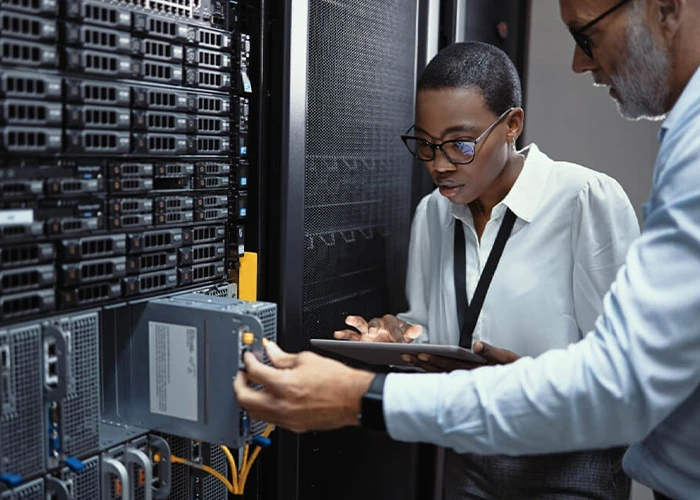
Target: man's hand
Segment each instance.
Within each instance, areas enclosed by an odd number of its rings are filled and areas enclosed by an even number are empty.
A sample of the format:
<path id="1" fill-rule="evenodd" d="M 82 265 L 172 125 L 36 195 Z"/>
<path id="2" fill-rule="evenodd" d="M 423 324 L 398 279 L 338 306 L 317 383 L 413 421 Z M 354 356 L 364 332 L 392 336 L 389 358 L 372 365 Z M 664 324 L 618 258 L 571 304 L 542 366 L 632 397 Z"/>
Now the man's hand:
<path id="1" fill-rule="evenodd" d="M 375 318 L 367 322 L 363 317 L 350 315 L 346 317 L 345 323 L 357 330 L 352 330 L 348 329 L 334 332 L 334 338 L 341 340 L 347 340 L 371 342 L 399 342 L 410 343 L 423 333 L 423 327 L 420 325 L 412 325 L 403 321 L 392 315 L 385 315 L 380 318 Z"/>
<path id="2" fill-rule="evenodd" d="M 494 347 L 481 341 L 474 342 L 473 352 L 487 359 L 486 363 L 471 363 L 450 358 L 425 354 L 421 354 L 417 356 L 409 355 L 403 355 L 402 359 L 414 366 L 422 368 L 427 372 L 449 372 L 460 369 L 465 370 L 469 370 L 489 365 L 508 364 L 513 362 L 520 358 L 520 356 L 511 351 Z"/>
<path id="3" fill-rule="evenodd" d="M 267 346 L 267 354 L 274 368 L 260 362 L 250 353 L 245 353 L 244 360 L 247 372 L 239 372 L 234 382 L 234 390 L 240 405 L 247 410 L 252 418 L 264 421 L 298 432 L 313 430 L 327 430 L 358 424 L 362 396 L 368 389 L 375 374 L 350 368 L 340 363 L 309 352 L 287 354 L 270 341 Z M 250 387 L 250 383 L 264 385 L 264 391 L 257 391 Z"/>

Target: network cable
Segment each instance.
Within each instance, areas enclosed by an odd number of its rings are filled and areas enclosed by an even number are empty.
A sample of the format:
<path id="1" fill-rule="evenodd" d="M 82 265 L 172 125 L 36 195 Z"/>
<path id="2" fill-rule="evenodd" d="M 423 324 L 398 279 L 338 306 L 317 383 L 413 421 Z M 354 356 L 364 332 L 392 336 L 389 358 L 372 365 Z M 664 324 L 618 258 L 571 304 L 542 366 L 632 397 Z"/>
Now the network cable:
<path id="1" fill-rule="evenodd" d="M 208 466 L 189 461 L 177 456 L 171 455 L 170 459 L 172 463 L 177 463 L 186 465 L 191 467 L 196 468 L 208 473 L 216 478 L 223 483 L 231 494 L 238 494 L 234 487 L 225 476 L 220 473 L 214 469 Z"/>
<path id="2" fill-rule="evenodd" d="M 246 481 L 253 464 L 255 461 L 261 450 L 261 445 L 256 446 L 249 461 L 247 455 L 249 446 L 248 448 L 247 444 L 244 450 L 244 456 L 243 463 L 246 465 L 241 470 L 239 486 L 240 494 L 244 492 Z M 268 424 L 262 436 L 266 441 L 273 429 L 273 424 Z"/>

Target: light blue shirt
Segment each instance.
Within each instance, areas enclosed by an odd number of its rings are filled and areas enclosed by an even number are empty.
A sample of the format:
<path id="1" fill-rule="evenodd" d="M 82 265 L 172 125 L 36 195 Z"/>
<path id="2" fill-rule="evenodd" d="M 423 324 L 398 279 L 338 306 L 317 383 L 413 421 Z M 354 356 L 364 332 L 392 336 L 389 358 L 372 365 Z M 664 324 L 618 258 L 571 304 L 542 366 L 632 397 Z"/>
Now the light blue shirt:
<path id="1" fill-rule="evenodd" d="M 430 442 L 464 452 L 487 454 L 523 454 L 557 452 L 632 444 L 624 460 L 625 471 L 634 479 L 676 499 L 700 499 L 700 69 L 693 76 L 663 125 L 659 137 L 661 144 L 641 236 L 631 246 L 625 262 L 604 301 L 603 314 L 597 319 L 594 332 L 566 349 L 551 350 L 536 358 L 524 358 L 513 364 L 442 374 L 419 375 L 390 374 L 385 384 L 384 411 L 390 436 L 397 440 Z"/>

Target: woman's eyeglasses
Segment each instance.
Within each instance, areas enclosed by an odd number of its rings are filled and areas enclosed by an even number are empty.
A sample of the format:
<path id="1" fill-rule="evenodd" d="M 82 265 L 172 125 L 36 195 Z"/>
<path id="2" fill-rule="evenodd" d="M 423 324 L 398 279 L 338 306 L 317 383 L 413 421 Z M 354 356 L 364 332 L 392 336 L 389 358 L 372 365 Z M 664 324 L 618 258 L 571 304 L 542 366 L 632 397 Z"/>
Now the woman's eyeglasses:
<path id="1" fill-rule="evenodd" d="M 505 118 L 514 108 L 509 108 L 478 137 L 474 140 L 468 140 L 458 139 L 445 141 L 439 144 L 434 144 L 424 139 L 418 137 L 406 135 L 400 137 L 410 152 L 414 157 L 426 162 L 431 161 L 435 158 L 435 151 L 440 150 L 447 160 L 454 164 L 470 164 L 474 159 L 476 146 L 481 140 L 487 136 L 489 132 Z M 407 135 L 415 126 L 411 126 L 406 133 Z"/>

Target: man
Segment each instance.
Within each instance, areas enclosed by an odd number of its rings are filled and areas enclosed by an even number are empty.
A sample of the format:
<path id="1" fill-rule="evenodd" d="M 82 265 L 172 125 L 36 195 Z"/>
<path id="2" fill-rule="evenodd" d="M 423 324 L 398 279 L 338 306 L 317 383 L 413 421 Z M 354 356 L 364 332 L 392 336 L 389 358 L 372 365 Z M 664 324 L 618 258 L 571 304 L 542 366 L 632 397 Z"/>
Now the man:
<path id="1" fill-rule="evenodd" d="M 247 354 L 247 375 L 239 376 L 234 385 L 239 401 L 256 417 L 298 431 L 357 425 L 360 412 L 363 423 L 385 424 L 390 436 L 397 440 L 430 442 L 464 452 L 519 454 L 557 452 L 632 444 L 624 459 L 626 473 L 655 490 L 658 498 L 695 499 L 700 493 L 700 169 L 700 0 L 560 0 L 561 16 L 577 42 L 572 68 L 577 72 L 591 72 L 597 84 L 607 85 L 623 116 L 632 119 L 666 117 L 659 134 L 660 146 L 641 237 L 633 244 L 605 302 L 594 332 L 565 350 L 552 350 L 535 359 L 525 357 L 512 364 L 441 374 L 376 376 L 309 353 L 287 354 L 272 344 L 267 351 L 276 368 L 266 367 Z M 382 422 L 370 421 L 371 397 L 362 397 L 366 394 L 383 398 Z M 265 385 L 265 392 L 256 392 L 248 387 L 248 381 Z"/>

